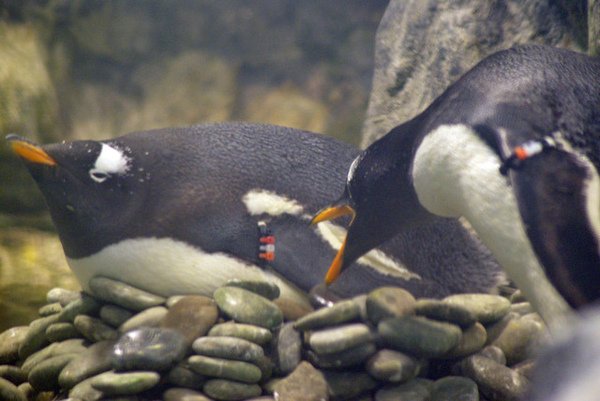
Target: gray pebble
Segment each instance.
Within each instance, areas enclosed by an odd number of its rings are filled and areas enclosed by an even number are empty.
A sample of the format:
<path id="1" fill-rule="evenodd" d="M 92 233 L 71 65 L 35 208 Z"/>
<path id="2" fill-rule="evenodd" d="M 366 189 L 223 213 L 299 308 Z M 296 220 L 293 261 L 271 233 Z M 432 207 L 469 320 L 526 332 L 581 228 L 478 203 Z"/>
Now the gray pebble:
<path id="1" fill-rule="evenodd" d="M 19 385 L 27 380 L 27 375 L 21 367 L 9 365 L 0 365 L 0 377 L 5 379 L 11 382 L 16 385 Z"/>
<path id="2" fill-rule="evenodd" d="M 187 361 L 182 361 L 174 367 L 169 371 L 166 377 L 168 383 L 172 384 L 177 387 L 181 387 L 193 389 L 200 390 L 206 380 L 206 377 L 192 370 L 189 365 Z"/>
<path id="3" fill-rule="evenodd" d="M 302 360 L 302 340 L 299 332 L 294 328 L 294 324 L 290 322 L 282 325 L 275 335 L 275 340 L 272 347 L 273 351 L 273 358 L 275 362 L 276 370 L 281 374 L 288 374 L 294 370 Z"/>
<path id="4" fill-rule="evenodd" d="M 73 322 L 77 315 L 94 315 L 100 310 L 101 304 L 95 299 L 85 294 L 83 294 L 81 298 L 74 301 L 65 306 L 58 316 L 59 316 L 58 320 L 61 322 Z"/>
<path id="5" fill-rule="evenodd" d="M 532 318 L 522 317 L 510 321 L 498 337 L 492 344 L 499 347 L 504 352 L 509 366 L 520 362 L 535 354 L 540 348 L 546 338 L 546 328 L 542 322 Z"/>
<path id="6" fill-rule="evenodd" d="M 170 388 L 163 393 L 163 401 L 213 401 L 201 393 L 187 388 Z"/>
<path id="7" fill-rule="evenodd" d="M 0 399 L 4 401 L 28 401 L 24 393 L 20 390 L 12 383 L 7 380 L 0 378 Z"/>
<path id="8" fill-rule="evenodd" d="M 56 302 L 54 303 L 47 304 L 38 309 L 38 314 L 42 317 L 44 317 L 59 313 L 61 312 L 63 308 L 62 307 L 60 303 Z"/>
<path id="9" fill-rule="evenodd" d="M 31 369 L 30 373 L 28 375 L 28 380 L 34 389 L 39 392 L 46 391 L 51 391 L 58 388 L 58 377 L 61 371 L 77 354 L 63 354 L 46 359 L 41 362 Z"/>
<path id="10" fill-rule="evenodd" d="M 262 357 L 255 363 L 257 367 L 261 370 L 261 381 L 263 382 L 271 377 L 273 373 L 274 368 L 274 364 L 271 357 L 265 355 Z"/>
<path id="11" fill-rule="evenodd" d="M 520 316 L 514 312 L 510 312 L 503 317 L 503 318 L 498 321 L 488 325 L 486 325 L 486 329 L 488 336 L 487 344 L 491 344 L 496 340 L 506 327 L 511 320 L 520 318 Z"/>
<path id="12" fill-rule="evenodd" d="M 99 315 L 102 321 L 113 327 L 118 327 L 133 316 L 132 312 L 124 308 L 114 305 L 105 305 L 100 308 Z"/>
<path id="13" fill-rule="evenodd" d="M 202 296 L 186 296 L 170 307 L 161 324 L 162 327 L 174 329 L 182 334 L 189 345 L 197 338 L 205 335 L 217 321 L 218 317 L 218 310 L 214 301 L 210 298 Z"/>
<path id="14" fill-rule="evenodd" d="M 241 383 L 229 380 L 219 379 L 213 379 L 206 382 L 203 387 L 203 392 L 207 394 L 210 397 L 220 400 L 230 401 L 245 400 L 251 397 L 259 396 L 262 392 L 261 387 L 256 384 L 251 384 Z"/>
<path id="15" fill-rule="evenodd" d="M 60 322 L 49 325 L 45 332 L 46 337 L 49 342 L 56 342 L 63 341 L 69 339 L 80 337 L 80 333 L 78 331 L 72 323 L 64 322 Z"/>
<path id="16" fill-rule="evenodd" d="M 85 338 L 92 342 L 96 342 L 106 340 L 114 340 L 118 338 L 118 332 L 114 329 L 103 322 L 100 319 L 85 315 L 78 315 L 74 320 L 74 326 Z"/>
<path id="17" fill-rule="evenodd" d="M 17 387 L 20 392 L 26 396 L 24 397 L 28 400 L 35 400 L 38 394 L 36 390 L 33 389 L 33 388 L 29 382 L 24 382 Z"/>
<path id="18" fill-rule="evenodd" d="M 208 357 L 198 355 L 194 355 L 188 358 L 188 363 L 192 370 L 202 375 L 213 377 L 233 380 L 246 383 L 257 383 L 261 378 L 262 374 L 260 370 L 256 365 L 246 362 L 229 360 L 225 359 Z"/>
<path id="19" fill-rule="evenodd" d="M 431 395 L 432 385 L 429 381 L 421 379 L 414 379 L 409 382 L 397 385 L 389 385 L 384 387 L 376 392 L 375 399 L 377 401 L 399 401 L 403 400 L 412 401 L 429 401 Z"/>
<path id="20" fill-rule="evenodd" d="M 345 400 L 354 399 L 361 394 L 374 389 L 377 387 L 378 383 L 368 374 L 364 372 L 342 371 L 335 371 L 330 370 L 322 372 L 328 387 L 329 397 L 336 400 Z"/>
<path id="21" fill-rule="evenodd" d="M 44 318 L 37 319 L 31 322 L 29 326 L 29 329 L 20 343 L 18 353 L 20 359 L 25 359 L 32 354 L 48 345 L 48 341 L 45 334 L 45 331 L 48 326 L 58 321 L 58 315 L 52 315 Z"/>
<path id="22" fill-rule="evenodd" d="M 444 321 L 456 324 L 462 327 L 469 327 L 477 321 L 475 314 L 470 310 L 463 307 L 463 306 L 435 299 L 420 299 L 416 301 L 415 308 L 415 314 L 427 317 L 431 319 Z"/>
<path id="23" fill-rule="evenodd" d="M 283 316 L 279 308 L 271 301 L 250 291 L 241 288 L 231 287 L 221 287 L 214 292 L 214 297 L 215 301 L 221 310 L 233 319 L 242 323 L 252 324 L 267 328 L 272 329 L 280 325 L 283 320 Z"/>
<path id="24" fill-rule="evenodd" d="M 92 387 L 106 395 L 112 396 L 117 395 L 133 395 L 153 388 L 160 380 L 160 376 L 158 373 L 149 371 L 138 371 L 134 372 L 117 373 L 113 372 L 105 372 L 91 378 L 90 383 Z"/>
<path id="25" fill-rule="evenodd" d="M 517 373 L 525 377 L 529 380 L 531 380 L 533 376 L 535 368 L 536 368 L 536 359 L 527 359 L 511 367 Z"/>
<path id="26" fill-rule="evenodd" d="M 167 370 L 183 359 L 187 351 L 187 345 L 184 337 L 176 331 L 170 329 L 160 328 L 141 328 L 122 335 L 115 344 L 112 353 L 112 362 L 114 370 L 153 370 L 160 371 Z"/>
<path id="27" fill-rule="evenodd" d="M 63 307 L 76 300 L 81 298 L 81 292 L 69 290 L 61 288 L 53 288 L 47 293 L 46 297 L 47 303 L 53 303 L 57 302 Z"/>
<path id="28" fill-rule="evenodd" d="M 85 340 L 79 338 L 77 339 L 71 339 L 60 342 L 50 344 L 49 346 L 31 355 L 26 359 L 21 367 L 28 374 L 37 365 L 46 359 L 59 355 L 66 354 L 76 354 L 86 350 L 86 345 Z"/>
<path id="29" fill-rule="evenodd" d="M 6 330 L 0 334 L 0 364 L 12 363 L 19 359 L 19 348 L 23 342 L 27 338 L 27 334 L 29 330 L 29 326 L 18 326 Z"/>
<path id="30" fill-rule="evenodd" d="M 73 388 L 77 384 L 88 378 L 111 369 L 111 352 L 115 342 L 113 341 L 100 341 L 92 345 L 69 362 L 60 373 L 58 380 L 61 387 L 67 389 Z"/>
<path id="31" fill-rule="evenodd" d="M 397 383 L 405 382 L 417 376 L 421 367 L 421 362 L 414 358 L 403 353 L 387 349 L 381 349 L 369 359 L 366 365 L 367 372 L 373 377 L 378 380 Z"/>
<path id="32" fill-rule="evenodd" d="M 392 348 L 403 352 L 407 352 L 420 357 L 439 357 L 445 354 L 453 348 L 459 343 L 462 332 L 458 326 L 448 323 L 440 322 L 421 317 L 406 316 L 384 320 L 378 324 L 378 331 L 385 344 Z"/>
<path id="33" fill-rule="evenodd" d="M 524 394 L 529 384 L 528 380 L 511 369 L 492 360 L 478 355 L 474 355 L 465 359 L 461 364 L 461 368 L 464 375 L 472 379 L 477 383 L 479 388 L 483 395 L 493 400 L 512 401 L 519 400 Z"/>
<path id="34" fill-rule="evenodd" d="M 95 277 L 89 281 L 89 286 L 92 293 L 100 299 L 134 311 L 140 311 L 155 306 L 161 305 L 165 303 L 165 298 L 159 296 L 136 288 L 124 283 L 103 277 Z"/>
<path id="35" fill-rule="evenodd" d="M 458 344 L 447 353 L 444 356 L 444 358 L 455 358 L 467 356 L 477 352 L 483 348 L 487 339 L 487 334 L 484 326 L 481 323 L 477 322 L 468 328 L 464 329 Z"/>
<path id="36" fill-rule="evenodd" d="M 446 297 L 443 301 L 451 304 L 463 306 L 466 309 L 471 311 L 479 322 L 486 324 L 500 320 L 505 315 L 509 312 L 511 304 L 509 300 L 499 295 L 483 294 L 457 294 Z"/>
<path id="37" fill-rule="evenodd" d="M 372 342 L 367 342 L 340 352 L 327 354 L 317 354 L 312 351 L 308 351 L 308 359 L 318 367 L 326 369 L 336 369 L 354 366 L 361 364 L 374 354 L 377 350 L 375 346 Z"/>
<path id="38" fill-rule="evenodd" d="M 479 401 L 479 393 L 477 385 L 474 381 L 468 378 L 456 376 L 448 376 L 436 381 L 433 386 L 431 397 L 431 401 Z"/>
<path id="39" fill-rule="evenodd" d="M 237 323 L 230 321 L 231 322 L 221 323 L 213 326 L 208 333 L 209 336 L 227 336 L 241 338 L 255 343 L 259 345 L 265 345 L 271 341 L 272 337 L 271 331 L 265 328 L 248 324 Z"/>
<path id="40" fill-rule="evenodd" d="M 535 312 L 532 306 L 529 302 L 521 302 L 519 303 L 513 303 L 510 308 L 510 311 L 518 314 L 522 316 L 530 313 L 534 313 Z"/>
<path id="41" fill-rule="evenodd" d="M 270 282 L 264 281 L 255 281 L 235 279 L 231 279 L 226 282 L 225 286 L 228 286 L 242 288 L 262 296 L 270 300 L 274 300 L 280 296 L 280 291 L 279 287 L 275 284 Z"/>
<path id="42" fill-rule="evenodd" d="M 511 294 L 509 298 L 510 302 L 514 304 L 523 302 L 527 302 L 527 300 L 523 293 L 519 290 L 516 290 L 515 292 Z"/>
<path id="43" fill-rule="evenodd" d="M 94 377 L 91 377 L 79 383 L 70 390 L 68 394 L 70 398 L 85 401 L 97 401 L 103 398 L 103 393 L 99 391 L 92 387 L 91 383 Z"/>
<path id="44" fill-rule="evenodd" d="M 506 365 L 507 361 L 503 351 L 499 347 L 492 345 L 488 345 L 481 350 L 477 354 L 491 359 L 500 364 Z"/>
<path id="45" fill-rule="evenodd" d="M 414 314 L 415 302 L 415 298 L 407 291 L 401 288 L 395 287 L 380 287 L 370 292 L 367 297 L 366 302 L 366 307 L 369 318 L 374 324 L 379 323 L 382 319 L 402 316 Z"/>
<path id="46" fill-rule="evenodd" d="M 237 360 L 242 361 L 255 363 L 261 359 L 264 355 L 263 348 L 249 341 L 243 339 L 232 337 L 200 337 L 195 340 L 192 347 L 197 354 L 212 357 Z"/>
<path id="47" fill-rule="evenodd" d="M 364 324 L 357 323 L 316 331 L 311 333 L 308 342 L 311 348 L 318 354 L 328 354 L 343 351 L 372 340 L 373 336 L 368 326 Z"/>
<path id="48" fill-rule="evenodd" d="M 334 304 L 330 307 L 322 308 L 306 315 L 295 322 L 295 328 L 299 330 L 311 330 L 335 325 L 351 321 L 360 318 L 360 306 L 353 300 L 346 300 Z"/>
<path id="49" fill-rule="evenodd" d="M 274 386 L 275 398 L 279 401 L 296 401 L 300 400 L 311 401 L 319 401 L 328 399 L 328 386 L 322 373 L 306 362 L 302 362 L 292 373 L 279 382 Z"/>
<path id="50" fill-rule="evenodd" d="M 144 310 L 133 316 L 122 324 L 118 329 L 119 333 L 123 333 L 142 327 L 154 327 L 159 326 L 162 320 L 166 315 L 168 311 L 166 307 L 162 306 L 156 306 Z"/>

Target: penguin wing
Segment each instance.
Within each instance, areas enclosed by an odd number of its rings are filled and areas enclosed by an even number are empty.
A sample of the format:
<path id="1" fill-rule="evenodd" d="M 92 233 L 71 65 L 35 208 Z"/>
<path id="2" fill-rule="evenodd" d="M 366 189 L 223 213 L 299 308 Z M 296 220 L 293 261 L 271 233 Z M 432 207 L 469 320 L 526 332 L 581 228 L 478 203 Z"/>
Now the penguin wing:
<path id="1" fill-rule="evenodd" d="M 600 184 L 596 168 L 584 157 L 576 153 L 551 146 L 533 157 L 525 159 L 517 168 L 509 170 L 509 174 L 526 232 L 534 250 L 545 269 L 550 280 L 572 306 L 577 307 L 600 298 L 599 209 Z"/>

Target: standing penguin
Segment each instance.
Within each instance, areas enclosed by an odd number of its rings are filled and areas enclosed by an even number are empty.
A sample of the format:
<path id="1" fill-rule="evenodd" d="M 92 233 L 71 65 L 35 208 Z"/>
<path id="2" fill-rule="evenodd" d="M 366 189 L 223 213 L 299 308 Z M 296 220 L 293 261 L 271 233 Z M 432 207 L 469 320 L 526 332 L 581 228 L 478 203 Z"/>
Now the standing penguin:
<path id="1" fill-rule="evenodd" d="M 599 251 L 600 215 L 598 170 L 600 162 L 600 60 L 582 54 L 554 48 L 530 45 L 499 52 L 485 59 L 451 86 L 422 113 L 413 119 L 396 127 L 364 151 L 351 163 L 345 190 L 340 200 L 317 215 L 313 222 L 319 222 L 343 214 L 353 214 L 345 243 L 332 264 L 326 279 L 331 282 L 360 255 L 402 231 L 428 221 L 435 216 L 465 217 L 507 272 L 547 322 L 551 323 L 569 310 L 565 300 L 574 308 L 600 298 L 600 256 Z M 549 284 L 548 277 L 564 298 Z"/>
<path id="2" fill-rule="evenodd" d="M 106 141 L 78 141 L 39 146 L 16 136 L 8 136 L 13 149 L 24 161 L 45 197 L 70 266 L 84 289 L 88 289 L 88 280 L 98 275 L 116 279 L 161 295 L 192 293 L 210 294 L 230 278 L 270 280 L 281 287 L 283 297 L 305 303 L 304 292 L 321 283 L 327 264 L 342 243 L 346 230 L 332 224 L 316 228 L 309 225 L 311 215 L 328 199 L 344 187 L 346 167 L 359 152 L 352 147 L 324 136 L 277 126 L 229 123 L 139 132 Z M 405 287 L 418 296 L 439 297 L 456 292 L 492 290 L 501 276 L 499 267 L 489 252 L 455 221 L 437 217 L 421 227 L 398 236 L 349 267 L 355 272 L 332 287 L 332 292 L 343 297 L 365 292 L 375 287 L 388 284 Z"/>

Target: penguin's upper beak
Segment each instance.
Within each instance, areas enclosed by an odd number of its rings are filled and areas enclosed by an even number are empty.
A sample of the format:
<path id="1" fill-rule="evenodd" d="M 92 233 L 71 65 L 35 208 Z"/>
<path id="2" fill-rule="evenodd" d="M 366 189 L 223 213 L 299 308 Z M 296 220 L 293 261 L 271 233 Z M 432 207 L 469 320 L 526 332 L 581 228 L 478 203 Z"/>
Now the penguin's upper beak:
<path id="1" fill-rule="evenodd" d="M 354 208 L 349 205 L 346 201 L 341 200 L 320 210 L 311 221 L 311 225 L 341 217 L 346 215 L 350 215 L 352 219 L 350 223 L 351 226 L 356 214 Z M 328 286 L 337 279 L 345 267 L 346 263 L 344 256 L 348 235 L 347 235 L 343 242 L 334 259 L 330 266 L 325 278 L 325 282 Z"/>
<path id="2" fill-rule="evenodd" d="M 6 138 L 9 142 L 13 151 L 22 158 L 27 161 L 36 164 L 41 164 L 51 166 L 57 165 L 57 162 L 39 146 L 25 139 L 14 134 L 9 134 Z"/>

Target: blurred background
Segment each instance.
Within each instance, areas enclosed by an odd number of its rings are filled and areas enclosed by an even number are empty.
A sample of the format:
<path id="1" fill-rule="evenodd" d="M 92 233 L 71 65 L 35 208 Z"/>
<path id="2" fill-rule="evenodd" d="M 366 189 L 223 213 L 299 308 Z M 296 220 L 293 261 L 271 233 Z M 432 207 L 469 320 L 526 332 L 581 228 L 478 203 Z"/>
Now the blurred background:
<path id="1" fill-rule="evenodd" d="M 43 143 L 71 139 L 104 139 L 137 130 L 228 120 L 240 120 L 278 124 L 324 133 L 358 146 L 372 78 L 375 31 L 387 4 L 385 0 L 175 0 L 0 0 L 0 179 L 0 330 L 18 324 L 26 324 L 33 318 L 48 289 L 57 286 L 76 288 L 38 191 L 24 168 L 8 149 L 3 138 L 7 133 L 15 133 Z"/>

